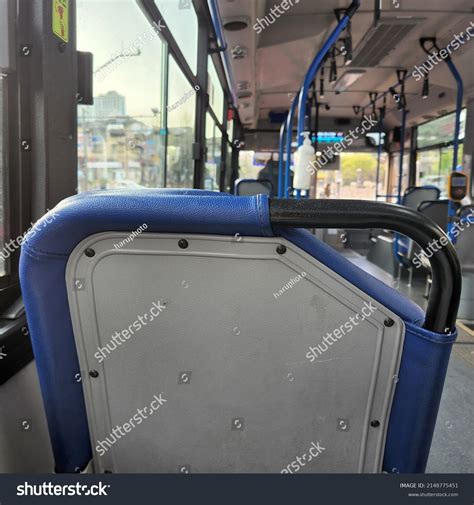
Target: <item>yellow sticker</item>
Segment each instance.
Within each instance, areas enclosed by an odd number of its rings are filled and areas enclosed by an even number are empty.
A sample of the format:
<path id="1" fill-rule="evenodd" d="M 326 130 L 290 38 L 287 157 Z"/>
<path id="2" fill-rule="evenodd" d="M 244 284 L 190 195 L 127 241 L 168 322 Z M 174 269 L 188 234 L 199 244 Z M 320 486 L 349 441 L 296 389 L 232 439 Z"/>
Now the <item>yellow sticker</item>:
<path id="1" fill-rule="evenodd" d="M 69 23 L 68 14 L 69 4 L 69 0 L 53 0 L 52 25 L 53 33 L 65 42 L 67 43 L 69 39 Z"/>

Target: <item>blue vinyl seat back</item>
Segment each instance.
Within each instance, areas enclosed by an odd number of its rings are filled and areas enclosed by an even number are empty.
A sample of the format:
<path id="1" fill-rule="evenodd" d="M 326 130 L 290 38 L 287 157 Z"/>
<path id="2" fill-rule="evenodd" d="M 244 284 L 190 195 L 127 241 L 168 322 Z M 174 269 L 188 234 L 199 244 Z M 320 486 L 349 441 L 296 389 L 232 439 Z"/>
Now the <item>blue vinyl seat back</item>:
<path id="1" fill-rule="evenodd" d="M 137 191 L 101 191 L 83 194 L 66 199 L 41 219 L 25 238 L 22 247 L 20 263 L 20 279 L 56 464 L 56 472 L 73 472 L 84 468 L 91 459 L 92 453 L 82 385 L 76 378 L 79 368 L 65 282 L 65 270 L 71 252 L 85 238 L 101 232 L 130 232 L 148 222 L 147 232 L 262 237 L 282 236 L 399 316 L 404 321 L 406 330 L 401 364 L 387 432 L 383 469 L 389 472 L 423 472 L 427 461 L 450 353 L 456 334 L 436 334 L 422 328 L 424 313 L 419 307 L 402 295 L 360 269 L 305 230 L 272 228 L 269 215 L 268 197 L 264 195 L 235 197 L 218 193 L 189 190 L 171 191 L 150 189 Z"/>
<path id="2" fill-rule="evenodd" d="M 401 205 L 417 210 L 422 202 L 438 200 L 440 196 L 440 189 L 435 186 L 426 185 L 426 186 L 411 187 L 406 190 L 401 201 Z M 396 259 L 409 266 L 411 266 L 411 261 L 418 250 L 416 245 L 411 240 L 404 236 L 397 234 L 395 252 L 398 257 Z"/>
<path id="3" fill-rule="evenodd" d="M 273 186 L 270 180 L 263 179 L 259 180 L 247 179 L 240 179 L 235 182 L 235 187 L 234 194 L 238 196 L 254 196 L 260 194 L 266 195 L 270 197 L 273 196 Z"/>

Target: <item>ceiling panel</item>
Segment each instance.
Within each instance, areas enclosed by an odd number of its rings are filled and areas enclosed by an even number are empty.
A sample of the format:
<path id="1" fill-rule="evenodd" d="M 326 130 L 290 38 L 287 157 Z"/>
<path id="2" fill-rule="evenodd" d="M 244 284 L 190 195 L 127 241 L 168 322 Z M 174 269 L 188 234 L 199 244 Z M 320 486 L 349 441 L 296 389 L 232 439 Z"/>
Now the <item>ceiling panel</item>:
<path id="1" fill-rule="evenodd" d="M 240 44 L 248 48 L 248 57 L 242 60 L 233 60 L 235 81 L 249 81 L 252 97 L 241 100 L 240 108 L 241 117 L 248 127 L 257 128 L 258 121 L 267 118 L 270 111 L 286 110 L 290 104 L 293 94 L 300 86 L 307 68 L 318 50 L 335 26 L 334 9 L 347 7 L 349 1 L 333 0 L 302 0 L 291 7 L 259 34 L 252 27 L 258 19 L 263 20 L 270 10 L 276 4 L 274 0 L 218 0 L 223 21 L 234 18 L 248 18 L 249 28 L 238 32 L 224 31 L 230 47 Z M 326 100 L 332 108 L 328 111 L 322 106 L 322 116 L 353 116 L 352 106 L 369 104 L 368 91 L 383 92 L 396 83 L 396 68 L 406 68 L 411 72 L 425 61 L 426 55 L 418 44 L 421 36 L 436 36 L 441 45 L 445 45 L 474 21 L 474 0 L 397 0 L 401 5 L 401 9 L 394 9 L 393 0 L 382 0 L 383 16 L 421 18 L 414 29 L 395 43 L 392 51 L 382 59 L 378 67 L 368 68 L 366 74 L 350 87 L 349 92 L 336 95 L 326 80 Z M 408 102 L 412 104 L 410 122 L 424 121 L 423 116 L 432 115 L 437 116 L 440 110 L 452 110 L 455 105 L 455 82 L 444 64 L 440 64 L 430 73 L 431 93 L 427 100 L 415 100 L 421 94 L 422 82 L 412 78 L 407 82 Z M 474 90 L 474 67 L 473 63 L 474 39 L 454 53 L 453 59 L 459 67 L 464 80 L 467 98 Z M 353 44 L 355 48 L 373 24 L 373 0 L 362 0 L 360 9 L 354 17 L 352 23 Z M 397 113 L 387 115 L 389 124 L 397 124 Z M 338 71 L 339 77 L 345 70 L 340 59 Z M 395 103 L 389 103 L 389 107 L 395 107 Z"/>

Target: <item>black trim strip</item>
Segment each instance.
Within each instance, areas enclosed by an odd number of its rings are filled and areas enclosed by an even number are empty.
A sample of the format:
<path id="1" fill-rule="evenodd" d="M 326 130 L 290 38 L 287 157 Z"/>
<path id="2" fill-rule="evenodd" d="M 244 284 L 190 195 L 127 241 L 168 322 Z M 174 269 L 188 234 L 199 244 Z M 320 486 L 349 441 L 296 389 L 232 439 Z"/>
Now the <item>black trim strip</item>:
<path id="1" fill-rule="evenodd" d="M 358 229 L 379 228 L 390 229 L 413 239 L 424 250 L 432 250 L 432 243 L 442 244 L 447 238 L 442 229 L 427 217 L 409 208 L 386 203 L 354 200 L 304 200 L 270 199 L 270 221 L 273 226 L 312 228 L 339 228 Z M 433 279 L 424 326 L 428 330 L 439 333 L 447 333 L 454 330 L 460 300 L 462 280 L 460 264 L 454 247 L 448 239 L 448 243 L 432 254 L 430 261 Z"/>

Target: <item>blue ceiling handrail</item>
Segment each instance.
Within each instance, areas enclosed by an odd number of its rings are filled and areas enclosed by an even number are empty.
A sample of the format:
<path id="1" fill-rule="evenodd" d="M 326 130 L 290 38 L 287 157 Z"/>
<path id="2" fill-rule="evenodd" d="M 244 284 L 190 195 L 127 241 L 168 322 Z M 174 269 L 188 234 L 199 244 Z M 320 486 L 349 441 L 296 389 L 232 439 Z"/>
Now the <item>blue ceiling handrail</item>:
<path id="1" fill-rule="evenodd" d="M 282 152 L 284 139 L 286 139 L 286 151 L 287 157 L 285 167 L 285 188 L 283 192 L 285 197 L 288 198 L 289 192 L 289 177 L 291 158 L 291 145 L 293 124 L 297 103 L 299 108 L 298 117 L 298 134 L 297 136 L 298 146 L 302 144 L 303 140 L 301 134 L 304 129 L 306 114 L 302 111 L 306 111 L 306 104 L 308 97 L 308 91 L 323 61 L 332 45 L 337 42 L 338 38 L 349 22 L 352 17 L 360 6 L 360 0 L 354 0 L 351 4 L 333 32 L 322 48 L 317 54 L 306 75 L 303 85 L 291 104 L 290 110 L 287 117 L 285 127 L 286 131 L 284 135 L 280 135 L 280 152 Z"/>
<path id="2" fill-rule="evenodd" d="M 327 54 L 333 45 L 336 43 L 340 36 L 347 26 L 352 17 L 360 6 L 360 0 L 353 0 L 342 19 L 338 23 L 336 27 L 330 36 L 316 56 L 309 68 L 304 80 L 302 87 L 299 94 L 298 115 L 298 123 L 297 138 L 298 146 L 302 145 L 303 142 L 302 133 L 305 127 L 305 110 L 309 89 L 313 82 Z"/>

